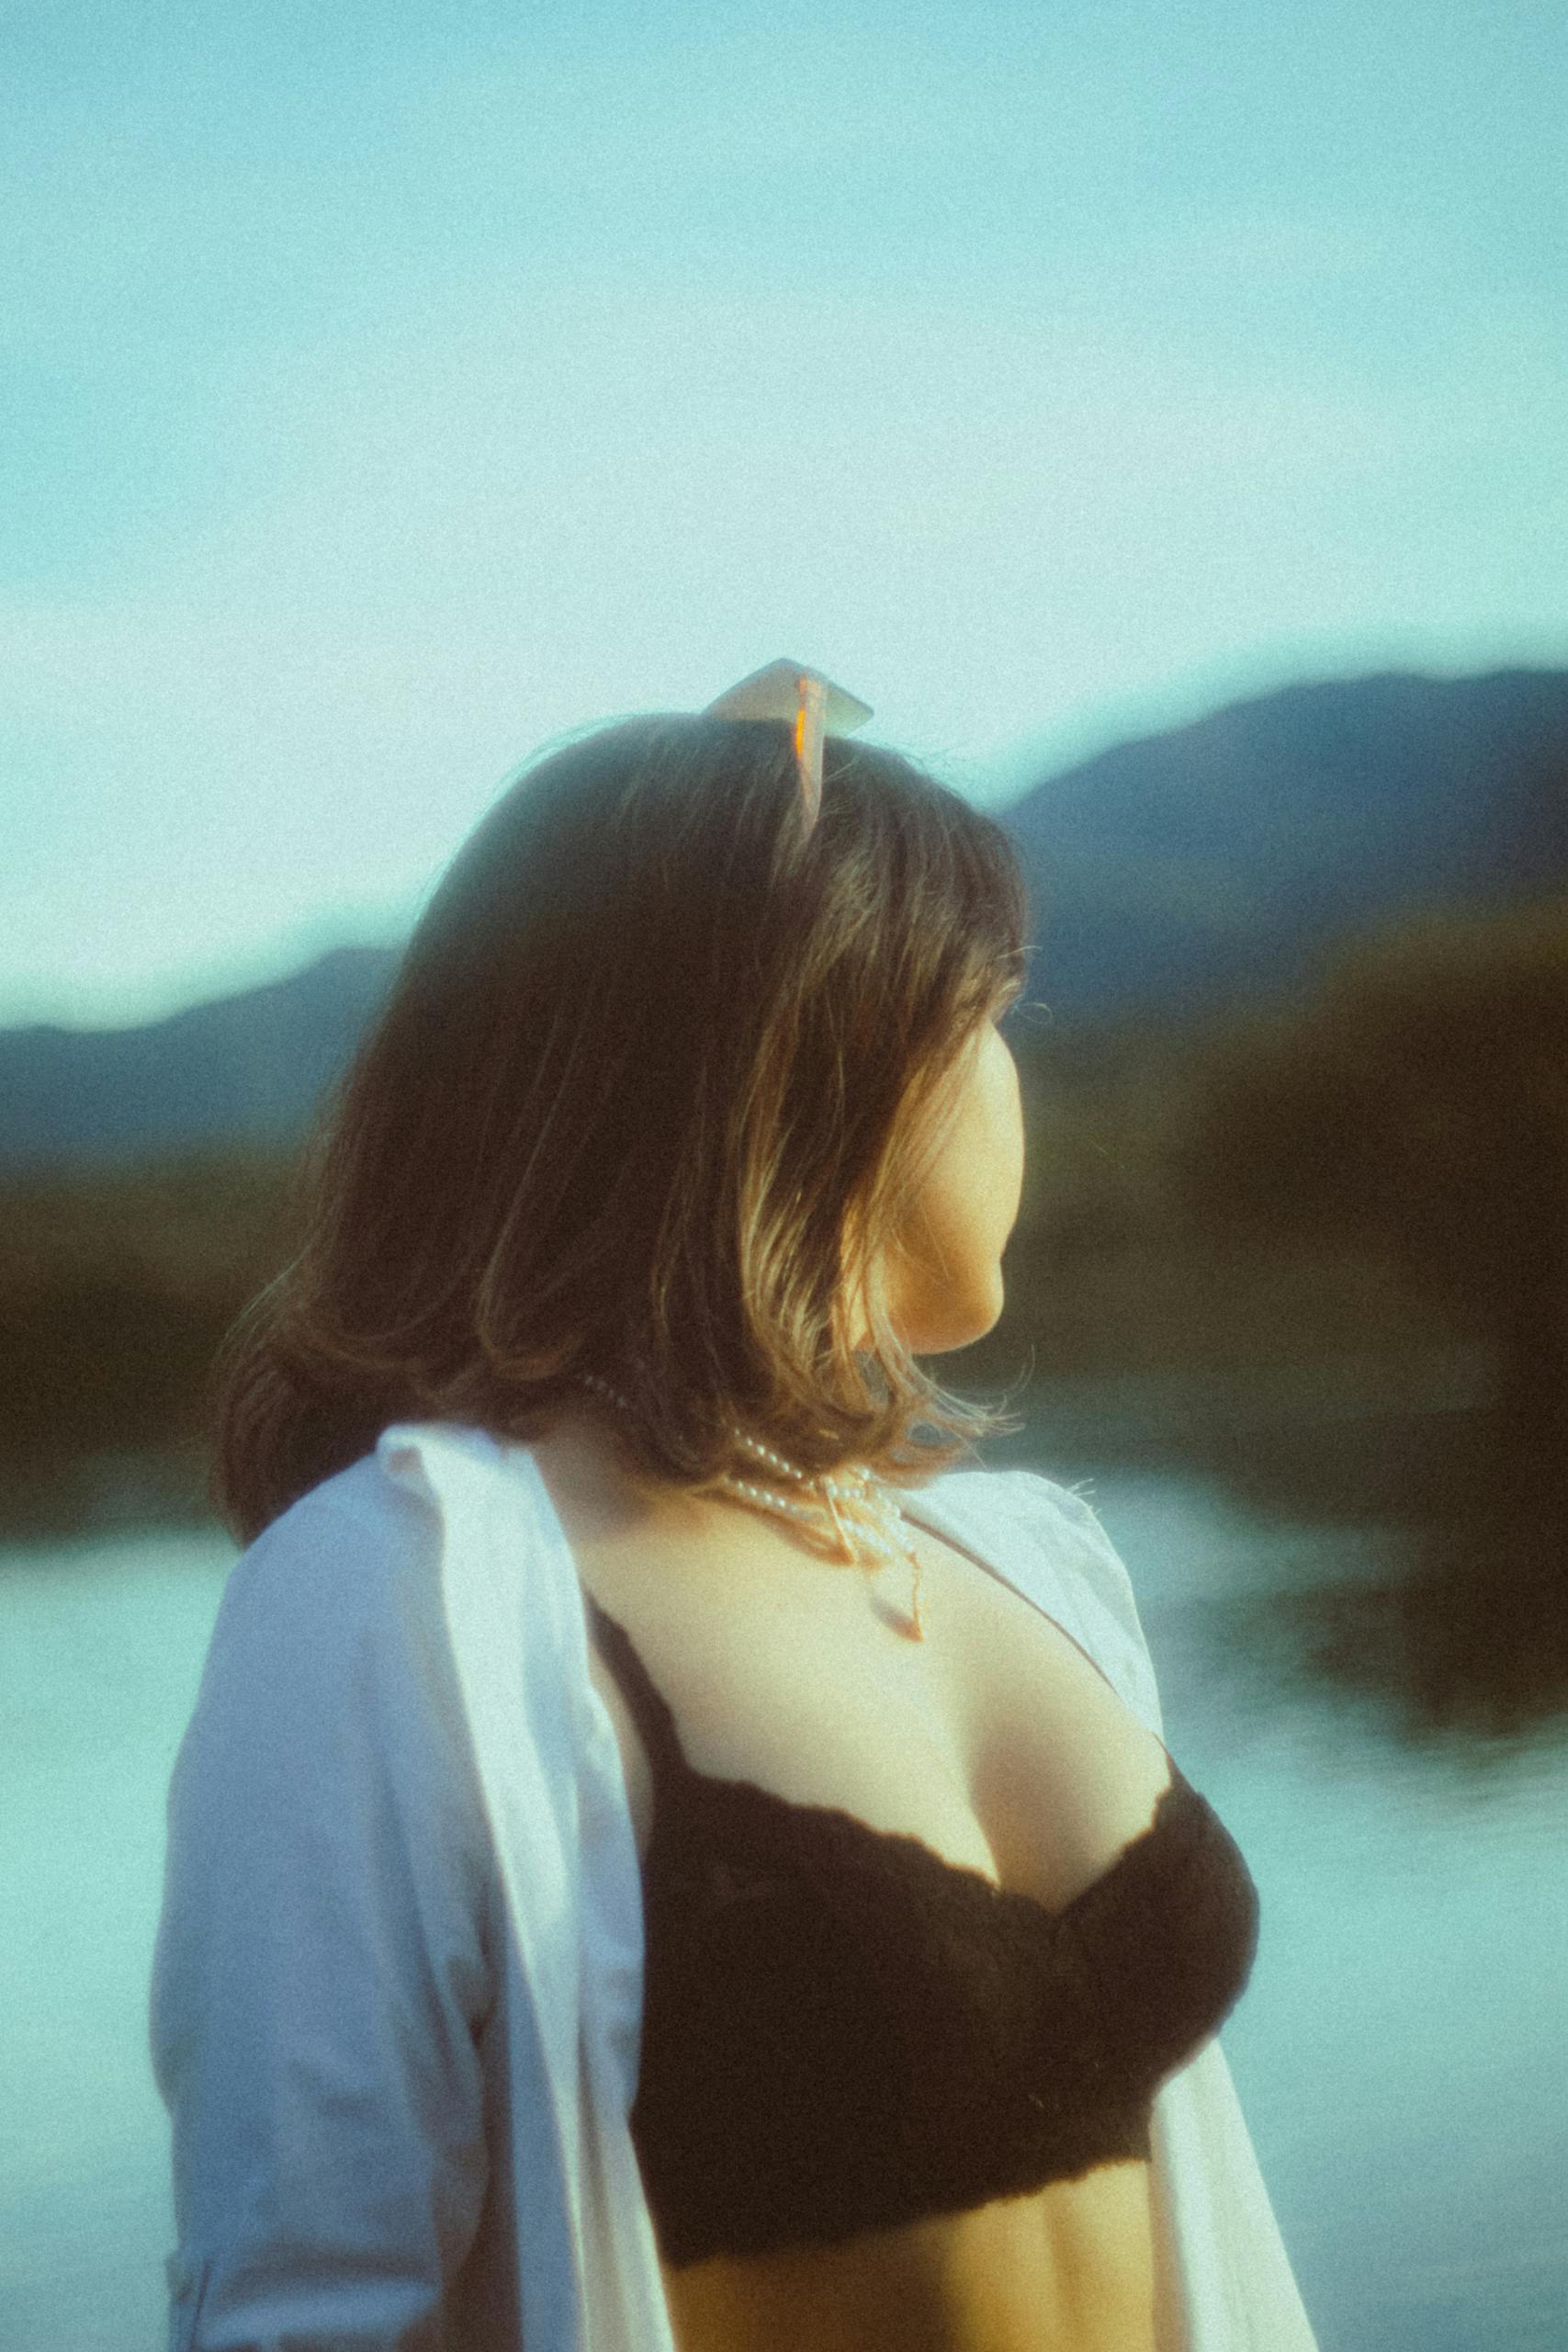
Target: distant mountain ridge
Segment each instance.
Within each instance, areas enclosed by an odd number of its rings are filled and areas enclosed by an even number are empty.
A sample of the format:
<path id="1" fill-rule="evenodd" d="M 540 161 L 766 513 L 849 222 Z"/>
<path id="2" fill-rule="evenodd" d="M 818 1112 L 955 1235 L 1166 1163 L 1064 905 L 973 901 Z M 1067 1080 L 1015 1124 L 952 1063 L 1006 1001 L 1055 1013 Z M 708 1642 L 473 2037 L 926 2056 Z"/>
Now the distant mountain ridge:
<path id="1" fill-rule="evenodd" d="M 1216 1010 L 1246 994 L 1278 995 L 1298 986 L 1337 939 L 1424 908 L 1498 906 L 1568 884 L 1568 671 L 1513 670 L 1453 680 L 1403 673 L 1294 686 L 1230 706 L 1172 731 L 1115 747 L 1038 786 L 1005 814 L 1029 875 L 1041 950 L 1031 986 L 1066 1022 L 1157 1009 L 1166 1013 Z"/>
<path id="2" fill-rule="evenodd" d="M 230 1144 L 288 1145 L 299 1137 L 321 1091 L 344 1067 L 385 991 L 399 959 L 394 948 L 343 947 L 277 981 L 182 1010 L 155 1023 L 128 1029 L 75 1031 L 42 1023 L 0 1031 L 0 1167 L 16 1170 L 55 1162 L 103 1162 Z"/>
<path id="3" fill-rule="evenodd" d="M 1030 987 L 1068 1025 L 1110 1017 L 1186 1015 L 1291 991 L 1345 935 L 1427 907 L 1480 908 L 1568 887 L 1568 670 L 1515 670 L 1450 680 L 1403 673 L 1297 685 L 1228 706 L 1194 723 L 1113 748 L 1043 781 L 1003 812 L 1029 878 L 1039 951 Z M 237 1143 L 288 1144 L 299 1136 L 321 1090 L 344 1065 L 390 982 L 396 949 L 339 948 L 293 976 L 130 1030 L 76 1032 L 42 1024 L 0 1032 L 0 1169 L 115 1160 Z"/>

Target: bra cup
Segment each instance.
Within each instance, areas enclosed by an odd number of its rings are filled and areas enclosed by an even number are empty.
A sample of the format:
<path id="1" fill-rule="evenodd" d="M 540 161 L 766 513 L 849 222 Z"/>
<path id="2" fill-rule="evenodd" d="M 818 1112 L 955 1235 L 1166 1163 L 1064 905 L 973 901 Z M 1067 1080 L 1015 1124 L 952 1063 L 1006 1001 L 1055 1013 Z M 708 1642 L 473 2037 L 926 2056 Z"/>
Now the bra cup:
<path id="1" fill-rule="evenodd" d="M 671 1713 L 623 1628 L 593 1602 L 610 1663 L 647 1749 L 656 1793 L 642 1871 L 647 1932 L 638 2078 L 630 2123 L 662 2260 L 671 2265 L 844 2238 L 1040 2189 L 1111 2162 L 1148 2157 L 1151 2102 L 1161 2083 L 1210 2037 L 1244 1988 L 1257 1945 L 1258 1894 L 1235 1843 L 1173 1761 L 1150 1822 L 1081 1893 L 1056 1909 L 940 1854 L 918 1836 L 877 1829 L 839 1807 L 792 1802 L 751 1781 L 700 1774 L 685 1761 Z"/>

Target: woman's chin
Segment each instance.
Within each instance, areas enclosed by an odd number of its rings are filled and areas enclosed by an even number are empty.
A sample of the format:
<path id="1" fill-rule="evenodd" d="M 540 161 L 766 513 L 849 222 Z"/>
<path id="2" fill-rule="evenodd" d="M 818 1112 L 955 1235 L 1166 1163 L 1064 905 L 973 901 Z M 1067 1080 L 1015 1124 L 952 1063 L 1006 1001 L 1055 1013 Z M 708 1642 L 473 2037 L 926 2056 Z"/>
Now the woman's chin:
<path id="1" fill-rule="evenodd" d="M 912 1356 L 944 1354 L 964 1349 L 990 1332 L 1000 1319 L 1004 1302 L 999 1284 L 993 1297 L 976 1301 L 964 1312 L 954 1312 L 950 1303 L 942 1316 L 934 1315 L 901 1333 Z"/>
<path id="2" fill-rule="evenodd" d="M 993 1282 L 983 1289 L 971 1292 L 960 1299 L 950 1291 L 918 1306 L 904 1306 L 892 1313 L 893 1327 L 910 1356 L 940 1355 L 962 1350 L 987 1335 L 999 1321 L 1006 1299 L 999 1268 Z M 869 1330 L 863 1323 L 851 1345 L 856 1353 L 869 1351 L 873 1344 Z"/>

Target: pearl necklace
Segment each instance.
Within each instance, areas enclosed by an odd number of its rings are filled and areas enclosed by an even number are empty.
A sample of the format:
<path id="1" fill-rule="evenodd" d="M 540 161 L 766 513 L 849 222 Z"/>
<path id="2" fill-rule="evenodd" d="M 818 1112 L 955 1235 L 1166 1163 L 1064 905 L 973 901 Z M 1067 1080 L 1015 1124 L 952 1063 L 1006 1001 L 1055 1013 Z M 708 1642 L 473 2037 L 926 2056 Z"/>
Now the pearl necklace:
<path id="1" fill-rule="evenodd" d="M 915 1571 L 908 1638 L 924 1640 L 925 1629 L 920 1602 L 921 1564 L 905 1531 L 907 1523 L 894 1496 L 862 1465 L 852 1465 L 840 1476 L 809 1474 L 731 1423 L 731 1435 L 754 1459 L 791 1480 L 805 1493 L 789 1494 L 725 1472 L 716 1483 L 737 1500 L 802 1521 L 820 1535 L 825 1513 L 844 1560 L 873 1567 L 902 1557 Z M 630 1417 L 635 1409 L 625 1396 L 595 1374 L 579 1374 L 581 1383 L 608 1399 Z M 863 1551 L 874 1555 L 868 1564 Z"/>

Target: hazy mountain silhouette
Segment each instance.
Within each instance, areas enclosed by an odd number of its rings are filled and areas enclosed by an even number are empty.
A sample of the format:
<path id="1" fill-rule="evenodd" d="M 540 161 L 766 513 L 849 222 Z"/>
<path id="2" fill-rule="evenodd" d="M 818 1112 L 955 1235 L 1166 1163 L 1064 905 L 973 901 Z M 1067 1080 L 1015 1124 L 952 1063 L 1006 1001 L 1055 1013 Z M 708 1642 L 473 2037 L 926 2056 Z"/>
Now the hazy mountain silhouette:
<path id="1" fill-rule="evenodd" d="M 1293 686 L 1227 707 L 1196 723 L 1117 747 L 1042 782 L 1006 812 L 1030 881 L 1039 953 L 1030 988 L 1066 1024 L 1108 1016 L 1219 1012 L 1235 1001 L 1288 993 L 1339 938 L 1422 908 L 1473 907 L 1538 895 L 1568 882 L 1568 671 L 1513 670 L 1451 681 L 1403 673 Z M 281 1142 L 298 1136 L 324 1083 L 343 1065 L 391 977 L 396 951 L 345 947 L 282 981 L 200 1005 L 141 1029 L 82 1033 L 44 1025 L 0 1032 L 0 1166 L 119 1159 L 233 1141 Z"/>
<path id="2" fill-rule="evenodd" d="M 398 959 L 393 950 L 346 946 L 279 980 L 184 1010 L 152 1024 L 128 1029 L 78 1032 L 42 1023 L 0 1032 L 0 1164 L 16 1168 L 54 1161 L 129 1159 L 155 1152 L 214 1144 L 288 1142 L 299 1135 L 324 1085 L 342 1069 L 385 989 Z"/>
<path id="3" fill-rule="evenodd" d="M 1568 671 L 1517 670 L 1449 681 L 1405 673 L 1294 686 L 1230 707 L 1174 731 L 1116 747 L 1040 785 L 1007 812 L 1030 876 L 1039 952 L 1031 986 L 1066 1022 L 1156 1009 L 1168 1013 L 1216 1010 L 1242 996 L 1274 996 L 1294 988 L 1337 939 L 1418 910 L 1480 906 L 1543 894 L 1568 880 Z"/>

